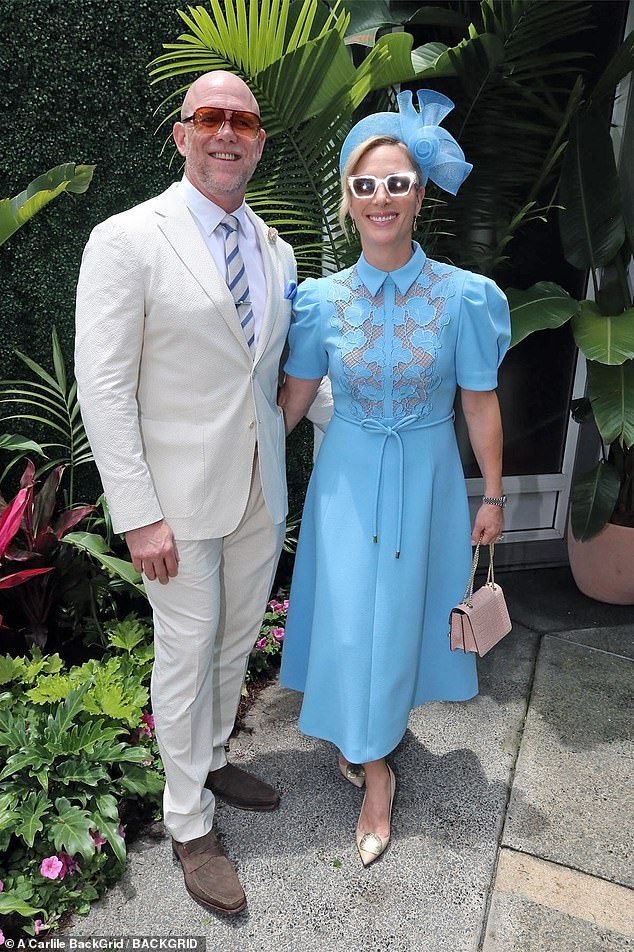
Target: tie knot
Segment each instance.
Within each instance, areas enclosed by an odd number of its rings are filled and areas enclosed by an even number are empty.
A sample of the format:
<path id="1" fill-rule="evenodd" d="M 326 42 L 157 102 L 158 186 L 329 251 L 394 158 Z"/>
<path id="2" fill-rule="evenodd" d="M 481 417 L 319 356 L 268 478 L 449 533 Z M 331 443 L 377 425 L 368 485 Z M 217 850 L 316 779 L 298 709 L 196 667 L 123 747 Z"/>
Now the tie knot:
<path id="1" fill-rule="evenodd" d="M 239 225 L 238 219 L 234 215 L 228 214 L 221 220 L 220 224 L 228 235 L 233 232 L 237 232 Z"/>

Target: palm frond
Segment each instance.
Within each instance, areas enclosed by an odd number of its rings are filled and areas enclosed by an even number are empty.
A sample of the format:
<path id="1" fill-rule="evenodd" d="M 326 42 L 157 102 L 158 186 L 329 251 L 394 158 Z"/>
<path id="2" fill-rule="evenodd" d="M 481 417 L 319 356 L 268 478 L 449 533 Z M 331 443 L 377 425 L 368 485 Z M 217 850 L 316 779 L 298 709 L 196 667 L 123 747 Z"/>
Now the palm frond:
<path id="1" fill-rule="evenodd" d="M 211 12 L 201 5 L 179 14 L 191 32 L 179 36 L 177 42 L 164 44 L 165 52 L 150 64 L 152 82 L 223 67 L 242 75 L 257 96 L 268 143 L 246 196 L 250 206 L 294 245 L 300 277 L 343 266 L 350 256 L 350 247 L 337 222 L 340 187 L 338 164 L 341 145 L 352 123 L 353 113 L 371 92 L 415 76 L 411 55 L 411 36 L 404 34 L 382 37 L 357 69 L 343 40 L 350 19 L 338 1 L 325 19 L 317 17 L 322 6 L 315 0 L 289 5 L 289 0 L 226 0 L 223 10 L 218 0 L 210 0 Z M 164 99 L 163 106 L 172 104 L 176 92 Z"/>
<path id="2" fill-rule="evenodd" d="M 481 0 L 481 26 L 471 26 L 468 38 L 439 54 L 436 43 L 426 58 L 431 63 L 423 74 L 426 79 L 447 78 L 457 106 L 449 121 L 474 170 L 451 206 L 461 227 L 451 249 L 459 264 L 490 274 L 503 260 L 509 243 L 520 226 L 540 216 L 551 203 L 571 120 L 584 90 L 579 74 L 584 54 L 560 48 L 558 41 L 587 29 L 588 4 L 576 0 L 553 0 L 547 4 L 538 0 Z"/>
<path id="3" fill-rule="evenodd" d="M 68 377 L 57 332 L 52 328 L 52 359 L 54 376 L 39 364 L 21 352 L 15 352 L 37 379 L 0 380 L 0 406 L 7 405 L 7 410 L 16 412 L 3 412 L 0 421 L 19 420 L 34 423 L 52 434 L 53 441 L 40 444 L 44 450 L 52 449 L 59 450 L 53 459 L 48 458 L 38 467 L 38 475 L 49 471 L 60 464 L 67 468 L 69 481 L 69 506 L 73 501 L 74 471 L 76 467 L 92 461 L 92 455 L 79 411 L 77 399 L 77 386 L 75 380 L 68 388 Z M 18 456 L 8 465 L 3 474 L 3 478 L 20 457 Z"/>

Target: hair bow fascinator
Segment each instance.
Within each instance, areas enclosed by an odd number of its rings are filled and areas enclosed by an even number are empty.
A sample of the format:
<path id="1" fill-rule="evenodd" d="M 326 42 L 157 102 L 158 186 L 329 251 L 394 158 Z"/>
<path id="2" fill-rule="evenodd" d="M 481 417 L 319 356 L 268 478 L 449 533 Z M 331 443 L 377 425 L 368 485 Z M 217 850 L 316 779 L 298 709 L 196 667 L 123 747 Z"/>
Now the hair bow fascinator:
<path id="1" fill-rule="evenodd" d="M 364 118 L 353 127 L 344 141 L 340 158 L 340 172 L 342 173 L 349 156 L 355 148 L 370 137 L 387 135 L 405 143 L 421 174 L 423 184 L 427 183 L 428 178 L 441 188 L 454 195 L 473 168 L 472 164 L 465 161 L 464 153 L 452 135 L 440 127 L 440 123 L 454 107 L 454 103 L 445 95 L 429 89 L 417 90 L 417 95 L 420 111 L 415 108 L 411 91 L 401 92 L 397 97 L 399 112 L 382 112 Z"/>

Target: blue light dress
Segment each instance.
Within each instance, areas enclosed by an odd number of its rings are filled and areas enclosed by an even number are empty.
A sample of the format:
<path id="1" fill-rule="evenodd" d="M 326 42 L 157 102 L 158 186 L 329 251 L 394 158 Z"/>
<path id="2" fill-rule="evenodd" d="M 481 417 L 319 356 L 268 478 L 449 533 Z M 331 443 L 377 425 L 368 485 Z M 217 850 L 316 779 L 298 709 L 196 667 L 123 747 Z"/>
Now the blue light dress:
<path id="1" fill-rule="evenodd" d="M 363 255 L 352 269 L 301 284 L 295 300 L 286 373 L 309 380 L 329 374 L 336 408 L 318 455 L 307 493 L 293 577 L 281 669 L 281 684 L 304 693 L 299 726 L 304 733 L 334 742 L 350 762 L 368 762 L 389 754 L 402 739 L 411 708 L 432 700 L 465 700 L 478 693 L 475 657 L 450 651 L 448 632 L 449 611 L 462 598 L 471 567 L 470 522 L 464 478 L 453 426 L 453 405 L 456 387 L 489 391 L 497 386 L 497 369 L 511 340 L 507 299 L 490 279 L 427 259 L 421 247 L 413 243 L 413 255 L 405 266 L 388 274 L 369 265 Z"/>

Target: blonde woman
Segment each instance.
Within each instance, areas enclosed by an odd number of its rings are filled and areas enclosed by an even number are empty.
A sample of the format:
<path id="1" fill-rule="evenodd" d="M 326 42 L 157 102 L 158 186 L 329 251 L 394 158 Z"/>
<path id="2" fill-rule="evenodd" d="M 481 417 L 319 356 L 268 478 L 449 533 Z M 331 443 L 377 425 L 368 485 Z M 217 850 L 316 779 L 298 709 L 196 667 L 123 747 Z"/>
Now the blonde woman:
<path id="1" fill-rule="evenodd" d="M 285 383 L 279 396 L 289 432 L 304 415 L 324 374 L 331 378 L 335 412 L 321 448 L 308 491 L 293 579 L 281 674 L 282 684 L 304 693 L 299 725 L 302 731 L 336 744 L 341 774 L 366 791 L 356 829 L 356 843 L 364 866 L 376 860 L 388 845 L 396 779 L 386 759 L 402 739 L 411 709 L 431 700 L 466 700 L 478 691 L 474 656 L 449 651 L 448 614 L 463 594 L 470 567 L 470 541 L 494 542 L 503 531 L 502 434 L 496 389 L 497 370 L 511 339 L 506 297 L 490 279 L 431 260 L 411 237 L 429 178 L 454 195 L 471 168 L 453 137 L 438 125 L 454 104 L 436 91 L 419 90 L 417 112 L 410 91 L 398 95 L 399 113 L 380 113 L 362 120 L 349 133 L 341 152 L 342 191 L 341 220 L 359 233 L 363 254 L 351 269 L 302 284 L 295 299 Z M 453 423 L 453 403 L 458 386 L 471 442 L 484 479 L 485 493 L 472 527 Z"/>

